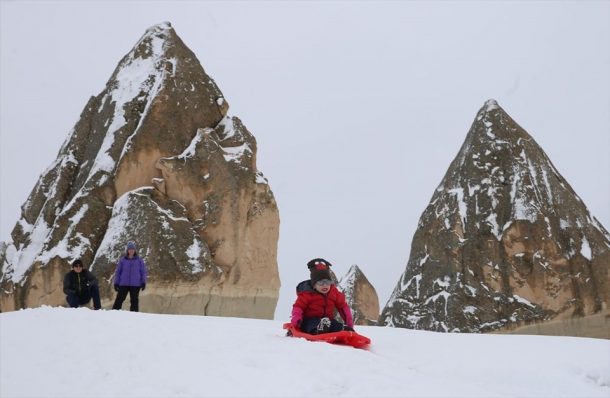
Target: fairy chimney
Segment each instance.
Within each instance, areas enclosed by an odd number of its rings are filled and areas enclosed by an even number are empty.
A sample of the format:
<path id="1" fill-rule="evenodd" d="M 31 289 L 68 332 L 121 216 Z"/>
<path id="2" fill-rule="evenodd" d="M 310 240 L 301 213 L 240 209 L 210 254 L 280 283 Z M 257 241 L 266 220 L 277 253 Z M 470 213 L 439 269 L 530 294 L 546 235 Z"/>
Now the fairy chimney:
<path id="1" fill-rule="evenodd" d="M 109 306 L 114 297 L 111 280 L 117 262 L 124 253 L 126 241 L 133 240 L 138 243 L 138 251 L 148 265 L 150 279 L 141 297 L 141 309 L 148 312 L 273 318 L 280 285 L 277 264 L 277 245 L 279 229 L 279 213 L 273 194 L 266 179 L 256 166 L 256 140 L 238 117 L 228 115 L 228 103 L 212 78 L 207 75 L 197 58 L 178 36 L 169 23 L 161 23 L 150 28 L 121 60 L 102 92 L 89 100 L 54 162 L 43 173 L 22 208 L 22 215 L 2 256 L 0 304 L 2 311 L 45 305 L 65 305 L 62 280 L 70 262 L 79 257 L 98 276 L 104 306 Z"/>
<path id="2" fill-rule="evenodd" d="M 556 169 L 536 141 L 494 101 L 490 99 L 479 111 L 462 146 L 421 217 L 413 239 L 408 264 L 379 319 L 381 325 L 449 332 L 483 332 L 515 328 L 523 325 L 583 317 L 607 312 L 610 298 L 610 236 L 605 228 L 591 215 L 583 202 Z M 572 333 L 588 336 L 593 334 L 585 328 Z"/>
<path id="3" fill-rule="evenodd" d="M 345 294 L 346 300 L 351 309 L 355 324 L 362 325 L 375 325 L 379 316 L 379 302 L 377 292 L 361 270 L 357 265 L 352 265 L 345 276 L 339 281 L 338 288 Z"/>

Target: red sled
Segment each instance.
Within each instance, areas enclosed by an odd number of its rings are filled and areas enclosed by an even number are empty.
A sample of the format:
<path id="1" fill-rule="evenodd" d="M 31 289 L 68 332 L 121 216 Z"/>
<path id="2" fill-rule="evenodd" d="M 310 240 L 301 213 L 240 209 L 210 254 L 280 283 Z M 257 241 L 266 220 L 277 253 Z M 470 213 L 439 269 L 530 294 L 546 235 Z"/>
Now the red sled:
<path id="1" fill-rule="evenodd" d="M 293 337 L 305 338 L 310 341 L 320 341 L 333 344 L 348 345 L 357 348 L 362 348 L 370 344 L 371 340 L 367 337 L 351 331 L 343 331 L 327 333 L 316 335 L 303 332 L 296 328 L 290 323 L 284 323 L 283 328 L 287 330 L 289 335 Z"/>

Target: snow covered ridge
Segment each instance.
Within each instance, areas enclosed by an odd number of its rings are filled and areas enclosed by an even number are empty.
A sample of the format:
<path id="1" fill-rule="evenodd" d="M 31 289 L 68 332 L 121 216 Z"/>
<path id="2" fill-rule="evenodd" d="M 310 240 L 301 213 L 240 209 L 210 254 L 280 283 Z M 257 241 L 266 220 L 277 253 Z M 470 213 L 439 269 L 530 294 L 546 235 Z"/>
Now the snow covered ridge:
<path id="1" fill-rule="evenodd" d="M 285 337 L 281 322 L 235 318 L 167 315 L 43 307 L 27 310 L 0 314 L 0 395 L 8 397 L 166 397 L 171 396 L 194 397 L 403 397 L 407 396 L 426 397 L 607 397 L 610 393 L 610 344 L 604 340 L 583 338 L 462 334 L 445 334 L 401 329 L 357 326 L 355 330 L 373 339 L 369 351 Z M 63 350 L 59 361 L 57 347 L 73 346 L 75 329 L 82 334 L 96 355 L 67 383 L 64 378 L 74 374 L 74 364 L 83 360 L 80 350 Z M 302 365 L 319 363 L 321 357 L 340 365 L 327 374 L 315 366 Z"/>
<path id="2" fill-rule="evenodd" d="M 154 98 L 159 91 L 164 81 L 166 70 L 163 66 L 163 62 L 169 62 L 174 66 L 171 72 L 175 72 L 176 58 L 167 58 L 164 49 L 169 39 L 171 26 L 168 22 L 150 27 L 135 46 L 123 59 L 119 64 L 115 73 L 108 85 L 109 89 L 100 101 L 99 113 L 107 106 L 114 106 L 114 114 L 104 123 L 107 128 L 107 133 L 89 174 L 90 177 L 100 170 L 107 172 L 113 172 L 117 162 L 108 153 L 115 140 L 115 133 L 126 124 L 125 112 L 124 108 L 126 104 L 132 101 L 137 97 L 146 98 Z M 121 157 L 125 154 L 129 147 L 133 136 L 137 131 L 137 127 L 127 140 L 127 144 L 122 152 Z M 146 115 L 152 102 L 149 100 L 146 104 L 142 118 Z"/>
<path id="3" fill-rule="evenodd" d="M 184 44 L 168 22 L 150 27 L 130 51 L 121 59 L 102 92 L 90 99 L 54 162 L 43 174 L 24 206 L 23 216 L 13 231 L 14 240 L 2 252 L 0 307 L 3 311 L 46 304 L 59 305 L 65 303 L 60 279 L 74 259 L 81 258 L 104 282 L 101 287 L 102 301 L 113 299 L 112 274 L 117 261 L 124 253 L 125 242 L 132 240 L 138 243 L 138 251 L 148 265 L 151 279 L 146 291 L 150 296 L 148 311 L 263 317 L 273 317 L 279 289 L 276 253 L 279 225 L 277 205 L 267 181 L 256 165 L 256 139 L 236 116 L 228 116 L 228 103 L 212 78 L 207 75 L 197 58 Z"/>
<path id="4" fill-rule="evenodd" d="M 556 169 L 532 137 L 524 130 L 493 100 L 488 100 L 478 112 L 462 147 L 450 166 L 419 221 L 407 267 L 382 313 L 380 323 L 388 325 L 451 332 L 482 332 L 515 327 L 532 322 L 546 322 L 562 314 L 567 317 L 592 315 L 607 309 L 610 302 L 610 235 L 591 215 L 582 201 Z"/>

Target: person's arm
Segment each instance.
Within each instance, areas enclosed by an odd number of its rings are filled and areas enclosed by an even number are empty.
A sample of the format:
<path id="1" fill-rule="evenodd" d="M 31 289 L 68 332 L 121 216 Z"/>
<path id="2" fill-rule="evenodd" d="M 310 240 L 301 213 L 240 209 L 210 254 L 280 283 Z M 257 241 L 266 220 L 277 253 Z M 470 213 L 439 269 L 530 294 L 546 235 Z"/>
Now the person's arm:
<path id="1" fill-rule="evenodd" d="M 88 271 L 87 272 L 87 278 L 88 286 L 98 285 L 97 284 L 97 279 L 95 275 L 92 272 Z"/>
<path id="2" fill-rule="evenodd" d="M 292 310 L 291 317 L 291 324 L 295 327 L 299 329 L 303 319 L 303 310 L 295 305 Z"/>
<path id="3" fill-rule="evenodd" d="M 122 273 L 122 267 L 123 263 L 121 258 L 117 264 L 117 268 L 116 268 L 113 282 L 115 287 L 117 287 Z"/>
<path id="4" fill-rule="evenodd" d="M 339 314 L 343 320 L 345 325 L 353 329 L 353 317 L 349 306 L 346 301 L 343 293 L 338 291 L 338 295 L 336 304 Z"/>
<path id="5" fill-rule="evenodd" d="M 306 300 L 302 296 L 298 296 L 297 299 L 293 305 L 291 316 L 291 324 L 295 327 L 299 328 L 303 320 L 303 316 L 304 310 L 307 305 Z"/>
<path id="6" fill-rule="evenodd" d="M 344 324 L 349 327 L 353 329 L 354 324 L 353 323 L 353 318 L 350 307 L 346 302 L 345 305 L 341 308 L 338 311 L 341 317 L 344 321 Z"/>
<path id="7" fill-rule="evenodd" d="M 63 292 L 67 295 L 71 293 L 75 293 L 75 290 L 70 288 L 70 282 L 69 273 L 67 273 L 64 278 L 63 285 Z"/>
<path id="8" fill-rule="evenodd" d="M 147 279 L 147 270 L 146 265 L 143 260 L 144 259 L 140 258 L 141 278 L 141 285 L 144 286 L 146 285 Z"/>

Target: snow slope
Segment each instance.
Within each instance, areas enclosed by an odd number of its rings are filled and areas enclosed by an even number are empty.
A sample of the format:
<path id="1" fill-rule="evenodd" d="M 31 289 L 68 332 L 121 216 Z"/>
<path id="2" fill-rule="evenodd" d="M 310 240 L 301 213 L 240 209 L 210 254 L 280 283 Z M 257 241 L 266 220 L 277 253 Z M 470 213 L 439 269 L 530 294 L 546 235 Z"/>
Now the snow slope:
<path id="1" fill-rule="evenodd" d="M 279 321 L 135 313 L 116 311 L 44 307 L 0 314 L 0 397 L 111 397 L 302 397 L 306 396 L 379 397 L 411 396 L 528 397 L 610 397 L 610 341 L 598 339 L 508 335 L 448 334 L 383 327 L 357 327 L 358 331 L 372 338 L 373 343 L 369 351 L 285 337 Z"/>

